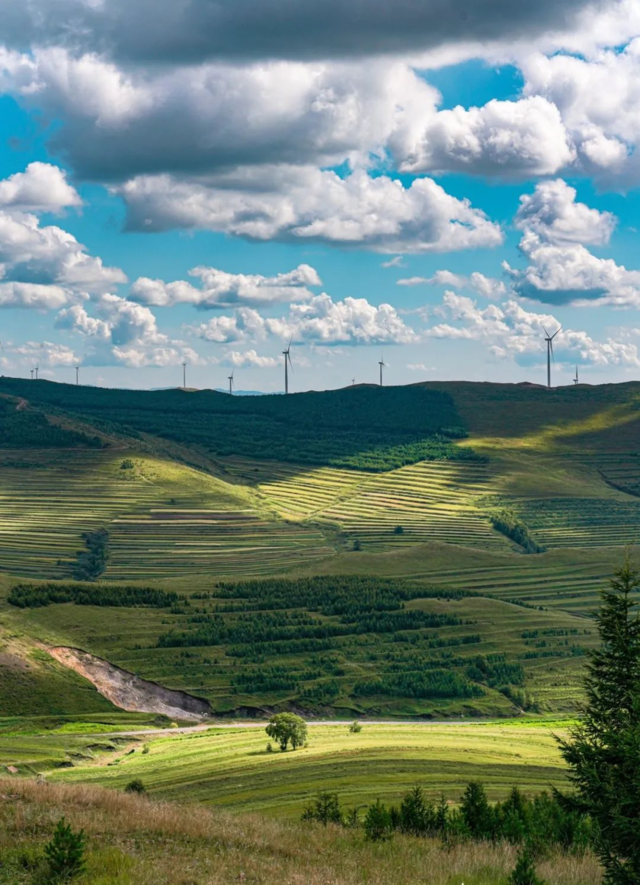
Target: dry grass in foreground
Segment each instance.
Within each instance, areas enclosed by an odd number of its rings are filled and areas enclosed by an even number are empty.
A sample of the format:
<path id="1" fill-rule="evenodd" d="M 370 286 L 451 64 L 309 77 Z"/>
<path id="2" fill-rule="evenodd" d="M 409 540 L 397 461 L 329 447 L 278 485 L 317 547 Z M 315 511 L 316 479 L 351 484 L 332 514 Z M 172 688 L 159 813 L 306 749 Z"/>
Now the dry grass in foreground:
<path id="1" fill-rule="evenodd" d="M 88 836 L 89 854 L 86 873 L 75 881 L 79 885 L 224 885 L 234 882 L 262 885 L 462 885 L 503 885 L 516 859 L 512 846 L 468 843 L 445 849 L 436 841 L 398 836 L 389 843 L 366 843 L 361 831 L 298 823 L 285 823 L 255 816 L 241 817 L 194 806 L 185 807 L 96 787 L 53 785 L 30 780 L 0 779 L 0 885 L 19 885 L 38 882 L 38 858 L 58 819 L 64 815 L 74 828 L 84 828 Z M 599 864 L 592 856 L 576 857 L 555 855 L 539 863 L 539 873 L 549 885 L 601 885 Z"/>

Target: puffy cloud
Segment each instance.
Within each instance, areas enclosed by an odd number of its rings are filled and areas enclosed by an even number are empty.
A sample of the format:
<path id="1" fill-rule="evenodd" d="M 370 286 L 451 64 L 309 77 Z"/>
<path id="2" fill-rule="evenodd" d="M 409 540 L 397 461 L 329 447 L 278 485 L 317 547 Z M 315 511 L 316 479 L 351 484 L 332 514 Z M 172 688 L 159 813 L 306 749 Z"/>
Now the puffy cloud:
<path id="1" fill-rule="evenodd" d="M 527 298 L 553 304 L 571 303 L 580 306 L 590 303 L 607 304 L 619 307 L 640 306 L 640 271 L 628 270 L 611 259 L 598 258 L 580 244 L 558 246 L 543 241 L 534 234 L 526 234 L 519 247 L 530 263 L 524 270 L 515 270 L 505 265 L 512 278 L 513 287 L 518 294 Z"/>
<path id="2" fill-rule="evenodd" d="M 28 341 L 20 345 L 8 343 L 6 347 L 7 359 L 6 364 L 33 367 L 55 367 L 60 366 L 65 367 L 77 365 L 78 359 L 73 350 L 64 345 L 47 341 L 41 342 Z"/>
<path id="3" fill-rule="evenodd" d="M 223 364 L 235 368 L 273 368 L 279 365 L 279 360 L 273 357 L 263 356 L 259 355 L 255 350 L 251 349 L 244 352 L 234 351 L 230 351 L 226 353 L 222 361 Z"/>
<path id="4" fill-rule="evenodd" d="M 296 342 L 313 342 L 326 345 L 343 344 L 351 345 L 366 344 L 403 344 L 416 342 L 419 336 L 403 322 L 396 309 L 387 303 L 376 307 L 363 298 L 346 298 L 342 301 L 334 302 L 326 293 L 313 298 L 309 303 L 291 305 L 289 317 L 281 319 L 269 319 L 265 321 L 268 330 L 284 339 L 292 338 Z"/>
<path id="5" fill-rule="evenodd" d="M 31 162 L 24 172 L 19 172 L 0 182 L 0 206 L 29 213 L 57 212 L 70 207 L 79 207 L 82 202 L 78 193 L 67 181 L 65 172 L 58 167 L 43 162 Z"/>
<path id="6" fill-rule="evenodd" d="M 324 58 L 419 52 L 449 44 L 525 39 L 575 26 L 577 14 L 598 4 L 584 0 L 565 0 L 561 5 L 551 0 L 541 0 L 535 5 L 497 0 L 466 0 L 455 5 L 433 2 L 416 3 L 411 0 L 367 0 L 365 16 L 360 0 L 234 0 L 192 0 L 188 4 L 162 0 L 59 0 L 53 5 L 50 0 L 3 0 L 3 39 L 11 45 L 21 47 L 28 43 L 69 45 L 76 51 L 97 50 L 128 62 L 179 63 L 194 64 L 217 58 Z"/>
<path id="7" fill-rule="evenodd" d="M 397 285 L 408 287 L 412 287 L 424 285 L 441 285 L 464 289 L 470 289 L 487 298 L 493 299 L 505 296 L 507 289 L 505 284 L 500 280 L 486 276 L 479 272 L 474 272 L 468 276 L 457 274 L 447 270 L 439 270 L 430 278 L 417 276 L 398 280 Z"/>
<path id="8" fill-rule="evenodd" d="M 220 64 L 172 68 L 167 66 L 123 70 L 93 53 L 78 57 L 59 47 L 46 49 L 36 48 L 32 54 L 0 53 L 0 79 L 4 70 L 4 86 L 30 108 L 36 108 L 61 121 L 52 136 L 53 149 L 60 150 L 82 178 L 120 181 L 143 173 L 206 174 L 238 166 L 275 163 L 331 165 L 359 157 L 365 162 L 370 153 L 382 153 L 387 145 L 400 152 L 417 138 L 420 128 L 433 113 L 440 94 L 403 62 L 375 62 L 365 65 L 317 62 L 308 64 L 275 61 L 242 66 Z"/>
<path id="9" fill-rule="evenodd" d="M 52 285 L 43 285 L 34 283 L 0 282 L 0 308 L 28 308 L 42 310 L 58 309 L 67 303 L 69 296 L 68 291 L 58 286 Z"/>
<path id="10" fill-rule="evenodd" d="M 575 150 L 563 124 L 559 111 L 553 103 L 540 96 L 533 96 L 517 101 L 490 101 L 482 107 L 464 108 L 460 106 L 439 112 L 426 126 L 419 140 L 401 161 L 401 169 L 415 173 L 430 171 L 459 171 L 482 175 L 498 175 L 504 177 L 516 177 L 554 174 L 574 160 Z"/>
<path id="11" fill-rule="evenodd" d="M 195 267 L 188 274 L 201 280 L 201 287 L 197 288 L 185 281 L 166 282 L 140 277 L 131 287 L 130 298 L 135 301 L 156 306 L 171 306 L 178 303 L 191 303 L 202 309 L 233 307 L 239 305 L 265 305 L 285 301 L 306 300 L 313 297 L 307 286 L 320 286 L 321 281 L 315 269 L 303 263 L 295 270 L 270 277 L 254 274 L 233 274 L 209 267 Z"/>
<path id="12" fill-rule="evenodd" d="M 136 304 L 118 296 L 106 294 L 94 305 L 99 317 L 91 317 L 83 306 L 75 305 L 60 312 L 56 320 L 56 327 L 80 334 L 87 340 L 87 348 L 83 363 L 89 365 L 121 365 L 133 367 L 153 366 L 158 367 L 176 365 L 184 361 L 199 365 L 204 362 L 195 351 L 180 341 L 171 340 L 158 329 L 155 317 L 148 307 Z"/>
<path id="13" fill-rule="evenodd" d="M 530 264 L 523 270 L 514 269 L 505 263 L 505 268 L 511 277 L 514 290 L 521 296 L 552 304 L 573 303 L 579 305 L 594 303 L 625 307 L 640 305 L 640 271 L 628 270 L 611 259 L 595 257 L 582 243 L 602 244 L 607 242 L 615 225 L 616 218 L 609 213 L 599 212 L 575 201 L 576 191 L 561 181 L 539 183 L 533 194 L 523 196 L 516 217 L 516 226 L 524 232 L 519 248 Z"/>
<path id="14" fill-rule="evenodd" d="M 100 258 L 87 255 L 85 247 L 77 241 L 73 235 L 54 225 L 41 226 L 36 215 L 0 211 L 0 261 L 4 268 L 4 279 L 10 278 L 18 282 L 50 283 L 81 291 L 96 292 L 109 290 L 113 285 L 127 281 L 121 269 L 104 267 Z"/>
<path id="15" fill-rule="evenodd" d="M 608 243 L 617 221 L 614 215 L 608 212 L 601 212 L 576 201 L 577 191 L 562 180 L 539 182 L 533 194 L 521 196 L 519 208 L 515 218 L 515 226 L 521 230 L 530 232 L 550 243 L 558 244 L 567 243 L 580 243 L 584 245 L 602 245 Z"/>
<path id="16" fill-rule="evenodd" d="M 454 198 L 430 178 L 417 179 L 408 187 L 386 176 L 373 178 L 360 169 L 344 179 L 333 172 L 306 168 L 276 168 L 272 170 L 248 170 L 209 184 L 181 181 L 165 176 L 139 178 L 125 184 L 120 191 L 129 208 L 129 229 L 150 231 L 174 228 L 201 228 L 220 231 L 257 240 L 312 241 L 365 248 L 381 252 L 438 252 L 500 245 L 503 238 L 500 228 L 466 200 Z"/>
<path id="17" fill-rule="evenodd" d="M 524 365 L 542 365 L 546 359 L 545 329 L 554 330 L 561 324 L 552 315 L 540 314 L 529 312 L 516 302 L 511 300 L 503 304 L 481 308 L 471 299 L 448 291 L 443 298 L 442 310 L 449 322 L 437 324 L 426 331 L 426 336 L 435 338 L 476 340 L 485 344 L 493 355 L 499 358 L 511 358 Z M 555 358 L 557 362 L 572 365 L 577 363 L 601 366 L 640 366 L 640 354 L 635 344 L 610 338 L 603 342 L 596 341 L 584 331 L 562 329 L 554 341 Z"/>
<path id="18" fill-rule="evenodd" d="M 23 173 L 16 173 L 0 183 L 0 306 L 16 307 L 57 308 L 72 300 L 86 297 L 86 293 L 103 293 L 127 279 L 121 270 L 104 266 L 100 258 L 88 255 L 84 246 L 71 234 L 56 225 L 42 225 L 34 212 L 59 211 L 66 207 L 79 205 L 79 196 L 67 183 L 63 172 L 55 167 L 41 163 L 31 163 Z"/>
<path id="19" fill-rule="evenodd" d="M 584 58 L 564 53 L 554 54 L 551 58 L 537 52 L 522 61 L 525 78 L 524 94 L 543 96 L 556 105 L 577 148 L 580 166 L 587 172 L 609 180 L 619 176 L 635 181 L 639 180 L 640 168 L 636 149 L 640 140 L 640 121 L 635 109 L 640 101 L 640 39 L 634 39 L 621 51 L 614 49 L 598 52 L 594 57 Z"/>
<path id="20" fill-rule="evenodd" d="M 382 263 L 381 266 L 386 269 L 406 266 L 404 260 L 402 256 L 395 256 L 389 260 Z"/>
<path id="21" fill-rule="evenodd" d="M 222 343 L 240 342 L 249 339 L 264 337 L 266 327 L 265 320 L 257 311 L 250 308 L 238 308 L 232 316 L 221 316 L 215 317 L 207 322 L 195 327 L 187 327 L 187 330 L 198 337 L 211 342 Z"/>

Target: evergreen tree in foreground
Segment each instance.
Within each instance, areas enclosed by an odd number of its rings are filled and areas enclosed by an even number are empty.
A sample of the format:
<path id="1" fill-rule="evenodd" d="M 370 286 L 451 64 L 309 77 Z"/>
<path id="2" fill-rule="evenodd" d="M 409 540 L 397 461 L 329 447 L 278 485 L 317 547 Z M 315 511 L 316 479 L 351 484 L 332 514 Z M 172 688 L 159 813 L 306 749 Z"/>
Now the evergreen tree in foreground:
<path id="1" fill-rule="evenodd" d="M 637 592 L 640 587 L 640 574 L 627 558 L 624 565 L 615 572 L 610 588 L 602 593 L 602 604 L 596 618 L 602 646 L 592 654 L 585 683 L 587 703 L 581 723 L 573 731 L 569 739 L 560 742 L 561 752 L 570 768 L 570 778 L 576 790 L 575 803 L 579 809 L 589 814 L 596 826 L 596 850 L 605 870 L 605 885 L 637 885 L 640 881 L 640 601 Z"/>
<path id="2" fill-rule="evenodd" d="M 517 860 L 516 865 L 508 880 L 508 885 L 545 885 L 544 881 L 537 876 L 531 852 L 526 846 L 519 854 Z"/>

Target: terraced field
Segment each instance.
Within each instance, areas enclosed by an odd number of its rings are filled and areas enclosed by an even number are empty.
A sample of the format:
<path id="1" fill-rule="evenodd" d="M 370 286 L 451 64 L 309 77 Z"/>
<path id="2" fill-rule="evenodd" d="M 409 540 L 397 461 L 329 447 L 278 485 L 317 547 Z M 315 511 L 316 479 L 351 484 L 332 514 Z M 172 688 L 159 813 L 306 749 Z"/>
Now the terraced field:
<path id="1" fill-rule="evenodd" d="M 335 553 L 318 529 L 284 524 L 264 519 L 254 510 L 151 510 L 129 514 L 113 521 L 110 526 L 111 556 L 106 577 L 113 579 L 151 579 L 200 574 L 257 576 L 286 571 L 291 568 L 313 562 Z"/>
<path id="2" fill-rule="evenodd" d="M 514 561 L 510 558 L 487 565 L 476 564 L 468 565 L 461 563 L 451 568 L 434 568 L 429 571 L 429 577 L 437 584 L 457 587 L 481 593 L 486 592 L 497 598 L 518 600 L 533 605 L 576 613 L 591 612 L 598 606 L 599 593 L 611 576 L 612 570 L 620 560 L 621 554 L 614 550 L 611 556 L 561 560 L 554 555 L 530 556 Z"/>
<path id="3" fill-rule="evenodd" d="M 224 466 L 225 472 L 244 481 L 256 484 L 262 494 L 283 516 L 300 519 L 312 517 L 336 503 L 357 493 L 373 476 L 369 473 L 325 467 L 313 468 L 276 462 L 235 459 L 225 459 Z"/>
<path id="4" fill-rule="evenodd" d="M 558 498 L 547 500 L 514 500 L 513 505 L 540 543 L 549 548 L 560 547 L 581 547 L 634 545 L 640 542 L 640 501 L 628 500 L 608 500 L 601 498 Z"/>
<path id="5" fill-rule="evenodd" d="M 233 475 L 253 482 L 269 504 L 285 516 L 312 520 L 320 525 L 337 526 L 348 540 L 358 539 L 366 550 L 378 550 L 438 541 L 475 547 L 503 550 L 510 549 L 507 541 L 492 528 L 481 499 L 498 491 L 501 485 L 489 465 L 481 462 L 454 462 L 438 461 L 422 462 L 382 474 L 374 474 L 326 468 L 313 469 L 262 462 L 244 462 L 238 459 L 228 463 L 227 468 Z"/>
<path id="6" fill-rule="evenodd" d="M 600 454 L 595 461 L 601 475 L 605 481 L 613 487 L 635 496 L 640 496 L 640 452 L 623 455 L 616 453 Z"/>
<path id="7" fill-rule="evenodd" d="M 324 509 L 317 516 L 323 520 L 335 521 L 349 537 L 357 538 L 368 549 L 437 541 L 483 548 L 508 549 L 508 542 L 493 529 L 487 515 L 478 504 L 479 497 L 497 492 L 498 486 L 487 465 L 482 463 L 422 462 L 374 477 L 359 487 L 357 493 Z M 400 525 L 402 532 L 395 530 Z"/>
<path id="8" fill-rule="evenodd" d="M 28 459 L 18 452 L 5 452 L 0 467 L 0 570 L 24 577 L 45 578 L 67 578 L 72 572 L 78 552 L 84 547 L 82 534 L 103 527 L 109 531 L 109 562 L 105 577 L 116 579 L 153 578 L 207 572 L 221 575 L 246 574 L 267 574 L 331 555 L 333 551 L 318 528 L 302 528 L 262 516 L 254 493 L 239 486 L 230 486 L 204 473 L 150 456 L 135 456 L 132 467 L 124 470 L 122 453 L 78 451 L 56 454 L 49 450 L 29 452 Z"/>

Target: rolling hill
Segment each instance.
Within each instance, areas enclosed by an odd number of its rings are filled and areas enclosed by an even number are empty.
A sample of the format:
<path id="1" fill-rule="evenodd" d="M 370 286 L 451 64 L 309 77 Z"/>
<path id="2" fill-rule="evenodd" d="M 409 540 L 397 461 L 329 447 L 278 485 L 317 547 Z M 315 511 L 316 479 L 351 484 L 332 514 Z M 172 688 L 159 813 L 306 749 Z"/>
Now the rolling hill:
<path id="1" fill-rule="evenodd" d="M 34 714 L 76 712 L 85 697 L 88 712 L 112 707 L 91 685 L 47 656 L 49 646 L 79 647 L 149 680 L 206 698 L 218 713 L 266 712 L 287 707 L 315 713 L 376 716 L 507 715 L 521 710 L 574 710 L 584 654 L 594 644 L 590 618 L 599 590 L 627 547 L 640 545 L 640 383 L 547 389 L 526 385 L 434 383 L 398 388 L 357 387 L 322 393 L 237 398 L 211 391 L 119 391 L 4 378 L 0 380 L 0 671 L 0 714 L 16 713 L 26 696 Z M 107 601 L 111 587 L 130 586 L 178 595 L 169 605 L 150 607 L 129 595 L 127 604 L 87 604 L 86 581 Z M 31 586 L 44 604 L 17 606 L 15 586 Z M 72 588 L 59 600 L 45 587 Z"/>

